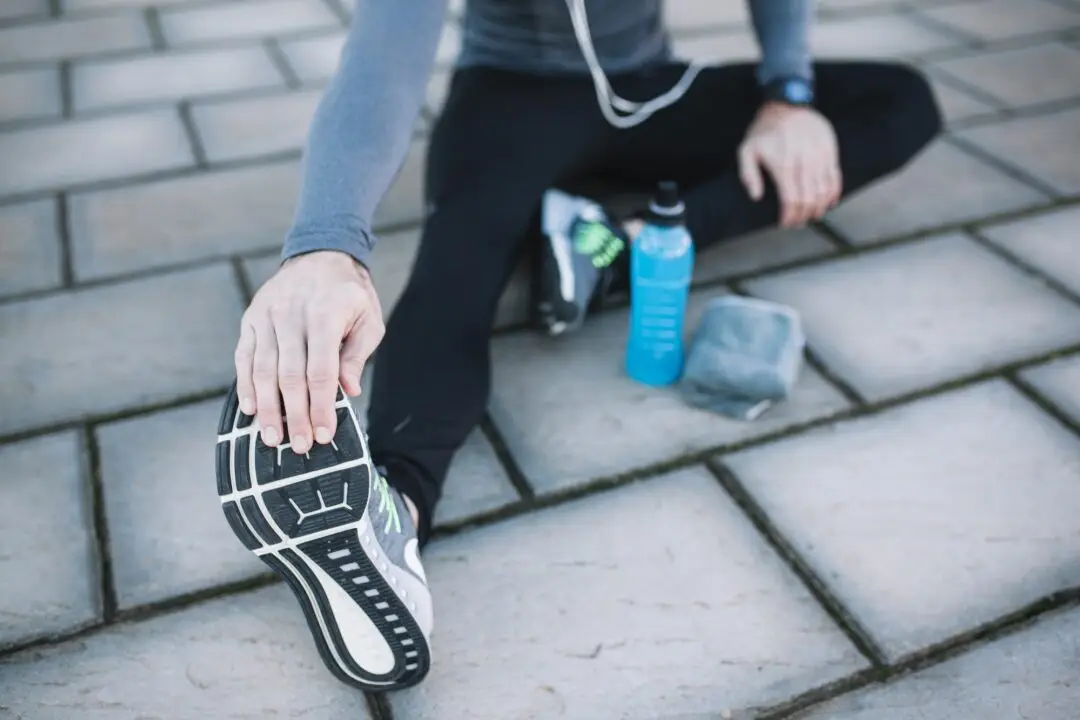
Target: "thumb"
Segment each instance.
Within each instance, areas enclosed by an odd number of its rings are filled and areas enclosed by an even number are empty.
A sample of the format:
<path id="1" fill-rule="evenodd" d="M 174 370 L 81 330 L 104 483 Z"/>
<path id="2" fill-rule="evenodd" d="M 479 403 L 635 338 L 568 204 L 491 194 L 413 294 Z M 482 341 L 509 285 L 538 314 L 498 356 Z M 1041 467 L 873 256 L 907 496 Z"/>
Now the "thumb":
<path id="1" fill-rule="evenodd" d="M 384 331 L 381 321 L 369 317 L 358 325 L 346 338 L 340 352 L 340 379 L 345 392 L 350 396 L 355 396 L 361 394 L 361 379 L 366 363 L 378 345 L 382 338 Z"/>
<path id="2" fill-rule="evenodd" d="M 739 176 L 751 199 L 759 201 L 764 195 L 764 181 L 756 152 L 751 144 L 743 144 L 740 148 L 738 154 Z"/>

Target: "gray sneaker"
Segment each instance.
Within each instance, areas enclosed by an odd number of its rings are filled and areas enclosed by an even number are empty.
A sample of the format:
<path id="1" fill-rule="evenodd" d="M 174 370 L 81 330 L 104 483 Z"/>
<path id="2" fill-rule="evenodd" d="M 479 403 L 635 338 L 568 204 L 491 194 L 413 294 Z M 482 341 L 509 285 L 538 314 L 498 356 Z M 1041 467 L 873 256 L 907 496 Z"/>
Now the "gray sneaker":
<path id="1" fill-rule="evenodd" d="M 337 431 L 332 445 L 315 445 L 307 455 L 297 455 L 288 446 L 288 434 L 280 448 L 263 445 L 254 418 L 239 412 L 235 384 L 226 402 L 219 425 L 217 447 L 217 483 L 226 521 L 243 544 L 286 580 L 301 605 L 321 656 L 332 673 L 344 682 L 363 690 L 386 691 L 412 686 L 424 678 L 430 667 L 429 641 L 433 623 L 431 597 L 418 553 L 417 533 L 404 501 L 372 465 L 366 439 L 350 404 L 339 389 L 337 404 Z"/>

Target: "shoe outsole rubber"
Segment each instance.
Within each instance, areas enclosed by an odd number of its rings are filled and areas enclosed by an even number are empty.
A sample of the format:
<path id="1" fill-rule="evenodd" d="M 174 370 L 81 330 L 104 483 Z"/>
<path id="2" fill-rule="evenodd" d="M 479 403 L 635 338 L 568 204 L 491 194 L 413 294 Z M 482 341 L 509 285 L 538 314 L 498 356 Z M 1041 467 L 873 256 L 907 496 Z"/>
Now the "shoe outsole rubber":
<path id="1" fill-rule="evenodd" d="M 337 430 L 332 445 L 315 445 L 305 457 L 289 450 L 287 433 L 282 447 L 270 448 L 260 440 L 254 418 L 240 412 L 234 383 L 224 406 L 219 424 L 216 451 L 217 489 L 227 522 L 240 541 L 285 580 L 300 603 L 319 652 L 330 671 L 343 682 L 366 691 L 398 690 L 421 682 L 430 668 L 430 648 L 415 618 L 378 568 L 382 562 L 365 548 L 373 547 L 367 510 L 373 471 L 365 437 L 347 400 L 339 389 L 337 400 Z M 393 670 L 381 675 L 361 667 L 348 651 L 344 635 L 351 631 L 336 617 L 325 586 L 326 578 L 339 586 L 366 615 L 393 654 Z"/>

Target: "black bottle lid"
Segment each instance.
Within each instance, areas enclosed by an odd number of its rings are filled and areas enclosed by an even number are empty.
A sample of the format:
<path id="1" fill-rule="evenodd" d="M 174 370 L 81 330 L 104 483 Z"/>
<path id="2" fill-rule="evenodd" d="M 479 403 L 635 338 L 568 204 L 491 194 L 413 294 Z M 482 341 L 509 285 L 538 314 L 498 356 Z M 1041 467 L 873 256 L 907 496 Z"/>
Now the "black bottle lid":
<path id="1" fill-rule="evenodd" d="M 656 224 L 667 225 L 677 225 L 682 224 L 684 219 L 685 207 L 679 196 L 678 184 L 673 181 L 661 181 L 658 186 L 650 205 L 650 220 Z"/>

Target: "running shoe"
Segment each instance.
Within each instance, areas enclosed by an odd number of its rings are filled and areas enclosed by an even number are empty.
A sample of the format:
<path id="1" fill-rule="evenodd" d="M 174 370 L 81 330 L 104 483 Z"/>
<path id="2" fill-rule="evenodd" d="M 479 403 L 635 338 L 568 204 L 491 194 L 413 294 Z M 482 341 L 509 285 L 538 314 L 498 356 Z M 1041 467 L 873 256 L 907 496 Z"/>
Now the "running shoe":
<path id="1" fill-rule="evenodd" d="M 536 318 L 549 335 L 557 336 L 581 327 L 594 296 L 601 295 L 612 277 L 611 266 L 628 245 L 624 233 L 611 223 L 600 205 L 586 198 L 572 196 L 556 189 L 545 192 L 542 203 L 541 223 L 544 240 L 541 247 L 535 303 Z"/>
<path id="2" fill-rule="evenodd" d="M 223 408 L 217 438 L 217 488 L 227 522 L 240 541 L 287 582 L 302 607 L 319 652 L 330 671 L 342 681 L 362 690 L 385 691 L 411 686 L 423 680 L 430 667 L 429 639 L 432 628 L 432 601 L 418 553 L 417 531 L 402 497 L 371 463 L 366 437 L 348 400 L 339 389 L 337 400 L 337 430 L 331 445 L 316 445 L 305 455 L 297 455 L 289 446 L 287 433 L 282 445 L 274 449 L 263 444 L 254 418 L 239 411 L 235 383 Z"/>

